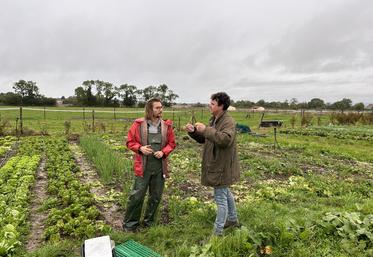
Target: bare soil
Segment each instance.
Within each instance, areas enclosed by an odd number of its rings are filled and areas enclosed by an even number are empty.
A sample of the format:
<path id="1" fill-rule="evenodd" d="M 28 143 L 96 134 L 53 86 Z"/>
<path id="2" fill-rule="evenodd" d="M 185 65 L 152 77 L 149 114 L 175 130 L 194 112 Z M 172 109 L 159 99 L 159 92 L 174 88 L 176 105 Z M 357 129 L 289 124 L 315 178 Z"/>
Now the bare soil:
<path id="1" fill-rule="evenodd" d="M 36 174 L 36 181 L 34 187 L 32 191 L 32 197 L 30 211 L 30 216 L 31 232 L 27 241 L 26 250 L 31 251 L 37 248 L 41 245 L 42 241 L 42 236 L 45 227 L 44 223 L 47 217 L 47 212 L 40 212 L 39 209 L 47 197 L 47 189 L 48 181 L 45 169 L 46 159 L 45 155 L 42 159 Z"/>
<path id="2" fill-rule="evenodd" d="M 169 198 L 166 194 L 162 199 L 162 206 L 160 212 L 160 222 L 161 224 L 166 225 L 170 223 L 171 221 L 170 215 L 169 212 Z"/>
<path id="3" fill-rule="evenodd" d="M 102 185 L 99 179 L 99 177 L 95 168 L 89 161 L 85 156 L 76 141 L 70 141 L 70 148 L 74 155 L 75 160 L 77 164 L 80 168 L 82 175 L 80 179 L 83 184 L 91 184 L 90 190 L 92 194 L 94 194 L 96 198 L 105 199 L 103 198 L 107 197 L 112 188 Z M 123 211 L 120 209 L 119 205 L 111 201 L 106 201 L 96 201 L 96 206 L 100 212 L 106 223 L 116 230 L 122 230 Z"/>

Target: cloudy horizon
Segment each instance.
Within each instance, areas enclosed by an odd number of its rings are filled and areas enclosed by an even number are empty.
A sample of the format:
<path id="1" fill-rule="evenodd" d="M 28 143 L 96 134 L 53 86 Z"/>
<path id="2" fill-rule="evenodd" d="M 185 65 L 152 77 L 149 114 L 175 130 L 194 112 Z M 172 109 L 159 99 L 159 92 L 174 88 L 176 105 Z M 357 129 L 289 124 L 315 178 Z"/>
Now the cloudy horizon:
<path id="1" fill-rule="evenodd" d="M 200 0 L 178 1 L 165 0 L 153 1 L 149 0 L 129 1 L 112 0 L 104 1 L 93 0 L 89 1 L 1 0 L 0 5 L 0 92 L 12 91 L 12 84 L 20 79 L 36 81 L 41 94 L 52 97 L 72 96 L 76 87 L 86 80 L 97 79 L 110 82 L 116 86 L 127 83 L 142 88 L 152 85 L 165 84 L 180 96 L 176 102 L 207 102 L 210 95 L 217 91 L 226 91 L 234 100 L 267 101 L 283 101 L 295 98 L 300 102 L 320 98 L 331 103 L 348 97 L 354 102 L 373 103 L 373 19 L 373 2 L 366 0 L 306 0 L 262 1 L 236 0 L 232 1 L 222 0 L 214 1 Z"/>

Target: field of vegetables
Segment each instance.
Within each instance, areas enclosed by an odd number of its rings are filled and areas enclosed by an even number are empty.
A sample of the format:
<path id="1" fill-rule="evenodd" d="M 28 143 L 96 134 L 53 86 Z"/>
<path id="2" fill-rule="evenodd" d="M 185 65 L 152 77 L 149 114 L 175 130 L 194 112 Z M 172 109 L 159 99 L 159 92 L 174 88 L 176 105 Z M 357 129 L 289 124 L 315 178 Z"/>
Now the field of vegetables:
<path id="1" fill-rule="evenodd" d="M 121 230 L 122 217 L 133 181 L 132 154 L 124 145 L 125 136 L 132 119 L 142 115 L 142 110 L 116 110 L 115 116 L 111 109 L 95 109 L 94 120 L 90 109 L 86 113 L 74 112 L 57 112 L 52 108 L 48 111 L 23 110 L 23 135 L 19 136 L 18 110 L 1 110 L 0 167 L 0 256 L 79 256 L 81 245 L 85 239 L 108 234 L 118 244 L 131 238 L 165 256 L 228 256 L 373 256 L 373 126 L 359 124 L 354 126 L 340 126 L 330 125 L 328 114 L 315 117 L 308 127 L 301 127 L 299 114 L 267 113 L 265 119 L 283 120 L 284 124 L 277 135 L 280 148 L 274 149 L 273 129 L 257 128 L 262 115 L 256 113 L 232 112 L 237 122 L 249 126 L 256 133 L 250 134 L 237 134 L 241 169 L 241 181 L 231 188 L 236 198 L 241 228 L 227 229 L 223 237 L 211 237 L 216 210 L 211 188 L 201 186 L 199 179 L 201 146 L 192 141 L 179 128 L 191 119 L 193 112 L 197 121 L 206 123 L 209 117 L 208 111 L 200 109 L 167 110 L 163 116 L 174 120 L 178 146 L 170 157 L 171 177 L 166 182 L 166 186 L 155 226 L 141 229 L 138 233 L 126 233 Z"/>

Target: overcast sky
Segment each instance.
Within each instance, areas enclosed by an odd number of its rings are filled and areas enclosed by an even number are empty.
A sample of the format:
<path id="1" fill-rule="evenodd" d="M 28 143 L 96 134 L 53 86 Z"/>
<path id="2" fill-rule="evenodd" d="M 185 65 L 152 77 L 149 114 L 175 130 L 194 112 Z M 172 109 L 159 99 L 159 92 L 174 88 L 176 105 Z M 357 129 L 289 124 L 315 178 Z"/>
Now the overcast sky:
<path id="1" fill-rule="evenodd" d="M 332 102 L 348 97 L 355 102 L 373 103 L 373 1 L 369 0 L 217 0 L 83 0 L 0 0 L 0 92 L 12 91 L 12 84 L 21 79 L 36 81 L 42 95 L 54 97 L 74 95 L 74 89 L 85 80 L 98 79 L 110 82 L 117 86 L 126 83 L 142 88 L 151 85 L 166 84 L 180 96 L 177 102 L 207 102 L 212 92 L 225 91 L 235 100 L 272 101 L 296 98 L 301 102 L 317 97 Z"/>

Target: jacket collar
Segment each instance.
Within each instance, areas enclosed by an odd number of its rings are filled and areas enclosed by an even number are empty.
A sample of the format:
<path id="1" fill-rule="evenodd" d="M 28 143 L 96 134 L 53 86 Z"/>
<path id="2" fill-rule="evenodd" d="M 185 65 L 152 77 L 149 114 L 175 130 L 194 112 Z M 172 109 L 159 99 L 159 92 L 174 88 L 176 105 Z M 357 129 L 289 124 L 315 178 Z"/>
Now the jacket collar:
<path id="1" fill-rule="evenodd" d="M 223 117 L 226 115 L 227 111 L 223 111 L 220 115 L 216 117 L 214 116 L 212 116 L 210 120 L 210 124 L 211 126 L 215 126 L 221 119 Z"/>
<path id="2" fill-rule="evenodd" d="M 173 124 L 171 120 L 165 120 L 161 119 L 161 123 L 162 121 L 166 124 L 165 125 L 169 126 L 173 126 L 171 125 Z M 145 119 L 146 118 L 138 118 L 134 120 L 136 121 L 134 122 L 138 123 L 142 123 Z"/>
<path id="3" fill-rule="evenodd" d="M 140 129 L 140 136 L 141 144 L 144 145 L 148 144 L 148 134 L 147 121 L 144 119 L 141 120 Z M 163 148 L 166 144 L 167 140 L 168 129 L 168 125 L 167 122 L 166 122 L 161 119 L 160 118 L 160 122 L 162 139 L 161 147 Z"/>

